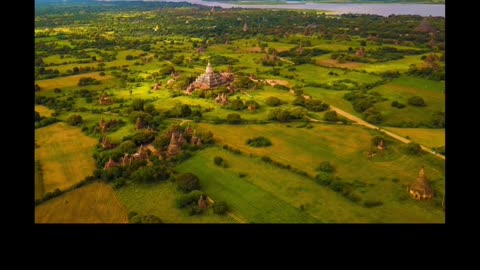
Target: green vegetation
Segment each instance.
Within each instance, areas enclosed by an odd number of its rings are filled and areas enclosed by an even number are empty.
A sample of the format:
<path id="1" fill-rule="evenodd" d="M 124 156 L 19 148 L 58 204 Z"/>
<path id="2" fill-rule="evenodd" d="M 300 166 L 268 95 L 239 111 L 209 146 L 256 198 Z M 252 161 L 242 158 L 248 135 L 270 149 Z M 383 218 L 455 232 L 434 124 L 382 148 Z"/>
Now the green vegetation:
<path id="1" fill-rule="evenodd" d="M 400 16 L 334 15 L 311 11 L 207 8 L 187 3 L 118 1 L 107 4 L 93 1 L 85 5 L 72 4 L 51 5 L 36 2 L 35 19 L 34 91 L 35 95 L 35 196 L 37 205 L 42 206 L 82 189 L 74 190 L 97 179 L 107 184 L 125 205 L 122 222 L 141 223 L 216 223 L 423 222 L 444 222 L 444 215 L 437 199 L 423 204 L 405 199 L 405 189 L 417 176 L 419 167 L 424 166 L 436 194 L 445 194 L 445 162 L 421 150 L 419 144 L 428 146 L 441 153 L 445 153 L 445 19 L 440 17 Z M 215 80 L 228 80 L 229 84 L 209 89 L 185 90 L 203 73 L 208 62 L 212 64 Z M 361 127 L 342 111 L 411 139 L 414 143 L 405 145 L 375 130 Z M 247 17 L 248 29 L 242 30 Z M 381 139 L 385 148 L 378 147 Z"/>
<path id="2" fill-rule="evenodd" d="M 199 180 L 197 176 L 191 173 L 186 173 L 178 176 L 176 179 L 177 184 L 179 189 L 184 192 L 189 192 L 195 190 L 199 190 L 200 188 Z"/>
<path id="3" fill-rule="evenodd" d="M 272 145 L 271 141 L 268 139 L 262 136 L 258 137 L 257 137 L 250 139 L 249 138 L 246 142 L 249 146 L 256 147 L 267 147 Z"/>

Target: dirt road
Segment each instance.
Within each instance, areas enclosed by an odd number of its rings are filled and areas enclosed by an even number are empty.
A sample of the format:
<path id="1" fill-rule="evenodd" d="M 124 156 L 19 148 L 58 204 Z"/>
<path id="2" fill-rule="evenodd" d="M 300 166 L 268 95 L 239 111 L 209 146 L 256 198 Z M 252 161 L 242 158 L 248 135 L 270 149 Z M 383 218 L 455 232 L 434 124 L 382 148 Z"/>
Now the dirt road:
<path id="1" fill-rule="evenodd" d="M 353 115 L 342 110 L 331 105 L 330 104 L 330 108 L 335 111 L 340 115 L 360 125 L 364 126 L 368 128 L 377 130 L 382 132 L 389 136 L 398 140 L 404 143 L 410 143 L 411 141 L 407 139 L 389 131 L 383 129 L 369 123 Z M 438 157 L 444 160 L 445 160 L 445 156 L 442 155 L 435 152 L 431 149 L 421 145 L 421 149 Z"/>

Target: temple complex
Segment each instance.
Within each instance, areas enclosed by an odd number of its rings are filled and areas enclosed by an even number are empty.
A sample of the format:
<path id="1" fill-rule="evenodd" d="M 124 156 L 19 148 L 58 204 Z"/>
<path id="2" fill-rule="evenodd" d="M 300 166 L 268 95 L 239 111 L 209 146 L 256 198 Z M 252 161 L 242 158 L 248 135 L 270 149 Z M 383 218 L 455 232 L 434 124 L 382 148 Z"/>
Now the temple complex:
<path id="1" fill-rule="evenodd" d="M 111 159 L 113 158 L 110 158 L 108 162 L 105 164 L 104 169 L 105 170 L 107 170 L 111 168 L 116 167 L 117 164 Z"/>
<path id="2" fill-rule="evenodd" d="M 190 94 L 198 89 L 202 90 L 206 90 L 219 87 L 233 82 L 234 78 L 233 74 L 228 72 L 224 73 L 218 73 L 214 72 L 213 68 L 209 61 L 206 68 L 205 73 L 198 76 L 196 80 L 188 86 L 185 92 L 188 94 Z"/>
<path id="3" fill-rule="evenodd" d="M 381 140 L 377 146 L 378 149 L 383 151 L 385 149 L 385 145 L 383 140 Z"/>
<path id="4" fill-rule="evenodd" d="M 207 202 L 207 201 L 204 195 L 202 194 L 199 199 L 198 202 L 198 207 L 201 209 L 206 209 L 208 205 Z"/>
<path id="5" fill-rule="evenodd" d="M 172 133 L 171 138 L 169 145 L 167 149 L 167 156 L 170 157 L 174 156 L 180 153 L 181 153 L 181 149 L 182 147 L 186 142 L 186 141 L 183 136 L 182 133 L 177 131 Z"/>
<path id="6" fill-rule="evenodd" d="M 104 136 L 101 143 L 103 149 L 105 150 L 110 149 L 112 148 L 112 144 L 111 143 L 106 136 Z"/>
<path id="7" fill-rule="evenodd" d="M 432 189 L 431 188 L 428 184 L 424 169 L 423 167 L 422 167 L 419 173 L 419 175 L 415 182 L 408 187 L 408 191 L 411 196 L 415 199 L 420 200 L 427 200 L 432 198 L 434 194 Z"/>
<path id="8" fill-rule="evenodd" d="M 184 136 L 189 137 L 190 137 L 190 144 L 196 146 L 201 146 L 202 142 L 200 138 L 196 135 L 196 130 L 190 127 L 186 128 L 184 133 L 183 133 L 179 131 L 172 132 L 170 142 L 168 146 L 165 155 L 166 153 L 166 158 L 170 158 L 179 154 L 182 152 L 182 147 L 188 143 Z"/>
<path id="9" fill-rule="evenodd" d="M 103 93 L 100 97 L 99 101 L 99 105 L 109 105 L 113 104 L 113 100 L 112 100 L 107 96 L 104 94 Z"/>
<path id="10" fill-rule="evenodd" d="M 223 106 L 227 105 L 229 102 L 228 96 L 224 93 L 220 94 L 217 94 L 219 95 L 215 98 L 215 102 L 222 105 Z"/>

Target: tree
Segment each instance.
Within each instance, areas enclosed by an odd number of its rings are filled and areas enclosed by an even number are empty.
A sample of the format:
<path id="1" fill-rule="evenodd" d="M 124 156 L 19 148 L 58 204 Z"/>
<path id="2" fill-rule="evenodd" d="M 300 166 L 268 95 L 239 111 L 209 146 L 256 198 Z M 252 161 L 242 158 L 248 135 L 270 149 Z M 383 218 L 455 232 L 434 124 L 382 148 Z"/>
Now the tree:
<path id="1" fill-rule="evenodd" d="M 230 109 L 235 110 L 242 110 L 246 107 L 242 100 L 241 100 L 239 96 L 237 96 L 237 98 L 231 101 L 229 107 Z"/>
<path id="2" fill-rule="evenodd" d="M 180 175 L 176 178 L 176 182 L 179 189 L 184 192 L 187 193 L 193 190 L 199 190 L 200 188 L 199 178 L 195 175 L 191 173 L 185 173 Z"/>
<path id="3" fill-rule="evenodd" d="M 324 161 L 320 163 L 320 164 L 317 168 L 317 170 L 324 172 L 326 172 L 330 173 L 335 171 L 335 169 L 333 165 L 329 162 L 328 161 Z"/>
<path id="4" fill-rule="evenodd" d="M 220 215 L 224 215 L 228 210 L 228 205 L 223 201 L 217 201 L 213 206 L 213 212 L 216 214 Z"/>
<path id="5" fill-rule="evenodd" d="M 36 111 L 35 112 L 35 122 L 37 122 L 41 120 L 41 118 L 40 114 Z"/>
<path id="6" fill-rule="evenodd" d="M 327 121 L 331 121 L 335 122 L 338 121 L 338 117 L 336 111 L 330 110 L 332 111 L 327 111 L 324 115 L 323 119 Z"/>
<path id="7" fill-rule="evenodd" d="M 241 122 L 242 120 L 240 115 L 235 113 L 231 113 L 233 114 L 228 114 L 226 118 L 227 122 L 233 124 L 237 124 Z"/>
<path id="8" fill-rule="evenodd" d="M 419 154 L 421 150 L 421 146 L 419 144 L 411 142 L 411 143 L 408 144 L 404 146 L 404 150 L 406 154 L 413 155 L 417 155 Z"/>
<path id="9" fill-rule="evenodd" d="M 425 102 L 422 97 L 418 96 L 413 96 L 408 99 L 408 104 L 415 106 L 426 106 Z"/>
<path id="10" fill-rule="evenodd" d="M 66 122 L 70 125 L 75 126 L 79 125 L 83 123 L 83 120 L 81 116 L 79 115 L 73 115 L 69 116 L 66 120 Z"/>
<path id="11" fill-rule="evenodd" d="M 143 110 L 145 101 L 142 99 L 134 99 L 132 102 L 131 106 L 134 111 L 141 111 Z"/>
<path id="12" fill-rule="evenodd" d="M 223 158 L 218 156 L 215 156 L 214 159 L 214 163 L 219 166 L 222 166 L 224 162 Z"/>
<path id="13" fill-rule="evenodd" d="M 160 166 L 142 167 L 140 168 L 132 174 L 131 179 L 137 182 L 148 183 L 156 182 L 164 180 L 167 180 L 170 176 L 170 172 L 163 166 L 158 165 Z"/>
<path id="14" fill-rule="evenodd" d="M 96 85 L 100 84 L 101 82 L 95 79 L 96 78 L 88 77 L 83 77 L 79 79 L 78 86 Z"/>
<path id="15" fill-rule="evenodd" d="M 290 115 L 289 111 L 285 110 L 280 111 L 276 116 L 276 119 L 281 122 L 285 122 L 289 121 L 290 117 Z"/>
<path id="16" fill-rule="evenodd" d="M 268 106 L 274 107 L 278 106 L 282 104 L 282 101 L 279 99 L 275 97 L 271 96 L 272 97 L 268 97 L 265 102 Z"/>
<path id="17" fill-rule="evenodd" d="M 395 108 L 401 109 L 405 107 L 405 104 L 403 104 L 397 101 L 393 101 L 391 104 L 392 107 L 397 107 Z"/>

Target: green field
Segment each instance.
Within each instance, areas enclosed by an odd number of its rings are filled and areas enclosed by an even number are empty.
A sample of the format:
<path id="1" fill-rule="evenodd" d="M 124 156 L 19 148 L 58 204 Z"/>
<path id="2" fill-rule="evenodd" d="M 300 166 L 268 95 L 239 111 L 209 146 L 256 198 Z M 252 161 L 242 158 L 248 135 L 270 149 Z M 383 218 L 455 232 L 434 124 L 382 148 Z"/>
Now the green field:
<path id="1" fill-rule="evenodd" d="M 87 176 L 92 175 L 95 166 L 95 162 L 92 156 L 94 147 L 98 141 L 85 135 L 78 128 L 72 127 L 62 123 L 57 123 L 52 125 L 34 130 L 36 143 L 39 147 L 35 149 L 35 160 L 40 160 L 43 171 L 43 175 L 42 179 L 45 192 L 49 192 L 58 188 L 62 190 L 67 188 L 83 180 Z"/>
<path id="2" fill-rule="evenodd" d="M 202 129 L 211 130 L 219 144 L 226 144 L 242 151 L 260 156 L 268 156 L 277 161 L 303 170 L 312 175 L 316 173 L 315 169 L 321 161 L 329 161 L 336 165 L 338 176 L 348 179 L 359 178 L 368 182 L 375 181 L 380 177 L 396 176 L 404 184 L 409 184 L 411 180 L 416 178 L 419 169 L 424 164 L 427 171 L 431 171 L 430 176 L 434 178 L 444 178 L 444 161 L 433 159 L 433 156 L 413 157 L 407 157 L 397 151 L 392 151 L 387 160 L 369 161 L 365 156 L 365 152 L 369 150 L 371 139 L 375 131 L 352 125 L 313 124 L 313 129 L 295 128 L 297 124 L 291 123 L 289 128 L 284 124 L 246 125 L 217 125 L 200 123 L 199 125 Z M 254 148 L 247 145 L 244 141 L 259 135 L 269 138 L 273 145 L 266 148 Z M 412 168 L 407 170 L 404 168 Z"/>
<path id="3" fill-rule="evenodd" d="M 318 184 L 312 180 L 263 162 L 258 158 L 253 158 L 233 154 L 222 149 L 212 148 L 203 151 L 176 168 L 182 172 L 191 172 L 199 176 L 202 189 L 210 196 L 215 199 L 225 200 L 231 207 L 234 215 L 253 223 L 307 223 L 311 222 L 330 223 L 431 223 L 444 223 L 444 212 L 426 203 L 405 199 L 406 193 L 402 185 L 388 180 L 383 182 L 376 179 L 373 187 L 365 187 L 366 192 L 359 191 L 363 199 L 379 199 L 385 203 L 381 207 L 373 208 L 367 208 L 349 201 L 334 191 Z M 221 156 L 227 163 L 229 167 L 223 168 L 218 166 L 213 163 L 214 156 Z M 239 177 L 239 173 L 247 174 L 244 178 Z M 303 205 L 304 211 L 299 209 Z"/>
<path id="4" fill-rule="evenodd" d="M 100 76 L 98 72 L 91 72 L 93 73 L 88 73 L 77 75 L 68 76 L 55 78 L 51 79 L 41 80 L 34 82 L 40 86 L 42 91 L 49 91 L 58 88 L 62 89 L 68 87 L 72 87 L 77 86 L 80 78 L 86 77 L 90 77 L 100 81 L 104 81 L 112 79 L 111 75 Z"/>
<path id="5" fill-rule="evenodd" d="M 406 76 L 402 76 L 389 83 L 375 88 L 371 91 L 375 91 L 389 99 L 386 101 L 375 104 L 375 108 L 382 113 L 385 119 L 382 125 L 388 126 L 391 125 L 397 125 L 402 122 L 422 122 L 429 121 L 432 117 L 432 113 L 439 111 L 445 112 L 445 96 L 443 92 L 445 88 L 445 83 L 443 82 L 434 81 Z M 413 96 L 419 96 L 423 98 L 427 106 L 423 107 L 417 107 L 409 105 L 407 99 Z M 395 100 L 407 105 L 404 109 L 398 109 L 391 106 L 392 101 L 396 101 Z"/>
<path id="6" fill-rule="evenodd" d="M 398 16 L 342 16 L 319 10 L 221 9 L 199 8 L 188 3 L 174 2 L 120 3 L 75 5 L 67 3 L 53 5 L 35 4 L 35 110 L 43 119 L 35 125 L 49 124 L 45 117 L 53 117 L 60 122 L 35 129 L 35 199 L 41 199 L 56 189 L 66 190 L 92 175 L 123 186 L 113 190 L 111 185 L 97 183 L 82 187 L 44 202 L 36 207 L 36 223 L 126 223 L 130 212 L 137 212 L 140 216 L 154 215 L 166 223 L 445 223 L 445 212 L 441 202 L 445 192 L 445 160 L 426 152 L 408 156 L 401 142 L 385 136 L 386 150 L 379 150 L 372 142 L 373 137 L 382 135 L 381 130 L 367 129 L 340 116 L 337 123 L 324 121 L 327 111 L 307 111 L 305 118 L 282 122 L 269 119 L 274 108 L 267 104 L 268 98 L 275 97 L 283 101 L 276 107 L 285 110 L 301 109 L 293 104 L 300 89 L 306 99 L 312 97 L 362 119 L 376 122 L 378 126 L 431 148 L 445 146 L 445 129 L 426 129 L 444 126 L 440 112 L 445 112 L 445 25 L 444 17 Z M 143 162 L 135 162 L 127 169 L 95 170 L 96 166 L 111 158 L 117 162 L 122 151 L 131 152 L 127 142 L 124 149 L 105 150 L 99 146 L 102 135 L 97 128 L 101 120 L 123 120 L 124 125 L 111 128 L 106 135 L 114 148 L 130 137 L 136 145 L 155 139 L 148 147 L 164 147 L 174 125 L 192 126 L 204 143 L 200 147 L 182 146 L 186 153 L 173 160 L 162 154 L 160 160 L 151 160 L 146 164 L 173 169 L 173 176 L 189 171 L 199 176 L 202 190 L 214 201 L 226 201 L 231 210 L 224 216 L 214 215 L 212 206 L 201 215 L 190 216 L 189 210 L 176 208 L 176 199 L 182 195 L 173 181 L 156 182 L 156 175 L 148 170 L 138 171 Z M 216 73 L 233 72 L 234 82 L 215 79 L 222 86 L 203 93 L 210 98 L 200 98 L 198 93 L 184 94 L 188 85 L 206 71 L 208 61 Z M 422 166 L 435 193 L 433 200 L 415 201 L 408 196 L 407 186 L 415 181 Z M 363 46 L 367 53 L 365 62 L 337 62 L 331 55 L 352 54 Z M 234 86 L 234 93 L 228 93 L 229 106 L 217 104 L 211 94 L 228 88 Z M 268 138 L 273 145 L 259 148 L 247 145 L 246 140 L 261 136 Z M 135 129 L 136 118 L 140 116 L 145 127 L 155 131 L 156 139 Z M 252 112 L 231 101 L 238 98 L 245 102 L 253 100 L 260 105 Z M 407 100 L 413 96 L 421 96 L 428 106 L 422 107 L 409 106 Z M 91 76 L 101 84 L 78 86 L 79 79 Z M 242 120 L 236 125 L 226 124 L 228 114 L 239 114 Z M 327 161 L 333 165 L 334 173 L 319 172 L 319 165 Z M 74 114 L 83 118 L 75 128 L 67 124 Z M 100 106 L 99 99 L 105 93 L 115 103 Z M 216 166 L 213 161 L 216 156 L 225 158 L 227 166 Z M 390 106 L 394 100 L 408 106 L 402 109 Z M 359 93 L 351 102 L 343 98 L 347 94 Z M 209 144 L 207 131 L 214 133 L 214 145 Z M 384 73 L 388 71 L 399 71 L 400 77 Z M 305 102 L 304 106 L 314 110 L 312 103 Z M 190 142 L 190 134 L 183 135 Z"/>
<path id="7" fill-rule="evenodd" d="M 46 117 L 50 117 L 54 111 L 45 106 L 41 105 L 35 105 L 35 111 L 39 113 L 40 115 L 41 116 Z"/>
<path id="8" fill-rule="evenodd" d="M 47 201 L 39 205 L 35 208 L 35 223 L 128 223 L 128 212 L 118 199 L 110 185 L 102 183 L 93 183 L 72 191 Z"/>
<path id="9" fill-rule="evenodd" d="M 197 155 L 191 159 L 176 168 L 181 172 L 192 172 L 199 176 L 202 189 L 214 200 L 221 200 L 226 201 L 231 208 L 233 214 L 250 223 L 316 223 L 320 221 L 305 213 L 302 213 L 299 209 L 281 199 L 279 194 L 268 191 L 249 181 L 238 176 L 239 172 L 250 174 L 254 172 L 260 174 L 264 177 L 276 169 L 260 166 L 250 167 L 256 163 L 244 158 L 234 158 L 233 155 L 225 151 L 214 149 L 208 149 Z M 231 164 L 231 169 L 224 169 L 217 166 L 213 163 L 213 157 L 217 155 L 224 156 L 229 164 Z M 276 175 L 281 172 L 276 171 Z M 254 180 L 257 177 L 252 176 Z"/>
<path id="10" fill-rule="evenodd" d="M 380 76 L 354 71 L 350 71 L 334 70 L 339 76 L 332 76 L 328 74 L 332 69 L 327 68 L 314 65 L 310 64 L 305 64 L 296 66 L 296 71 L 298 74 L 298 80 L 315 83 L 327 83 L 339 80 L 348 79 L 355 81 L 359 83 L 373 83 L 382 80 Z"/>
<path id="11" fill-rule="evenodd" d="M 175 208 L 175 200 L 181 193 L 176 190 L 176 184 L 171 182 L 164 182 L 162 183 L 149 185 L 133 184 L 133 183 L 119 189 L 116 192 L 120 200 L 127 208 L 129 212 L 136 212 L 142 215 L 154 215 L 160 218 L 165 223 L 236 223 L 238 222 L 228 216 L 219 216 L 214 214 L 211 209 L 206 214 L 200 215 L 190 216 L 183 210 Z"/>
<path id="12" fill-rule="evenodd" d="M 445 146 L 445 129 L 435 129 L 413 128 L 395 128 L 389 127 L 385 129 L 404 137 L 409 137 L 413 141 L 430 148 L 436 147 Z"/>

